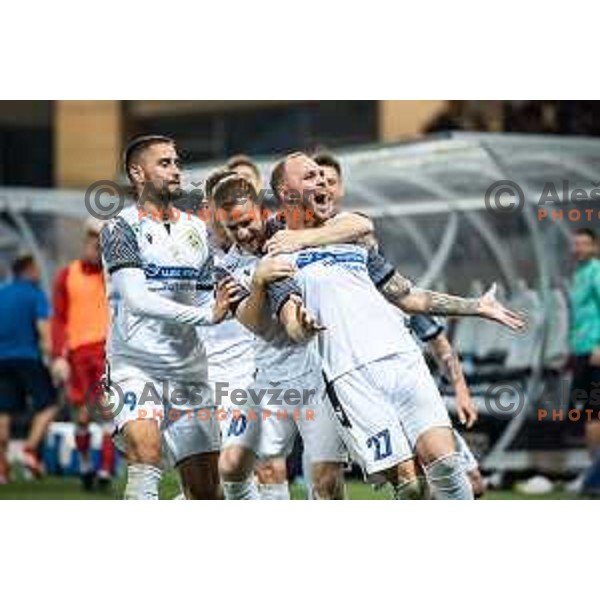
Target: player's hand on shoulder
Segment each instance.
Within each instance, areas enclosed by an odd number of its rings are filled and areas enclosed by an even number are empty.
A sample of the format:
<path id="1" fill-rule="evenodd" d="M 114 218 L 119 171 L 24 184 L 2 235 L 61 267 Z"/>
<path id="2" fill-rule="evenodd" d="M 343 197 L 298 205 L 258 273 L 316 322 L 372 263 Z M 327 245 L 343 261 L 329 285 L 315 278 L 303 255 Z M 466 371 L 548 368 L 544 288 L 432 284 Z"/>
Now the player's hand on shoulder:
<path id="1" fill-rule="evenodd" d="M 264 251 L 271 255 L 275 255 L 285 253 L 291 253 L 302 249 L 306 246 L 303 242 L 303 232 L 299 230 L 289 230 L 285 229 L 275 233 L 264 245 Z"/>
<path id="2" fill-rule="evenodd" d="M 265 285 L 278 280 L 293 277 L 296 271 L 295 267 L 290 261 L 283 258 L 279 258 L 270 256 L 266 256 L 259 261 L 254 274 L 254 282 L 258 285 Z"/>
<path id="3" fill-rule="evenodd" d="M 220 280 L 215 287 L 215 304 L 213 308 L 213 321 L 215 324 L 223 321 L 231 309 L 237 305 L 247 294 L 246 290 L 232 277 L 227 277 Z"/>

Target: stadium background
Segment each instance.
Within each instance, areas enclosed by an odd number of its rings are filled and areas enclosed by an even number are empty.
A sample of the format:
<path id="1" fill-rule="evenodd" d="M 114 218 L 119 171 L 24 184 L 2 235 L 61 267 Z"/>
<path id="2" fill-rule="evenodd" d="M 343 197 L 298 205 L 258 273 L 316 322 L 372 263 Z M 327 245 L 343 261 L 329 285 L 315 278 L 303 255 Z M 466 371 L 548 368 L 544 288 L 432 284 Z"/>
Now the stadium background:
<path id="1" fill-rule="evenodd" d="M 525 298 L 539 311 L 526 345 L 483 324 L 450 327 L 476 386 L 508 381 L 532 407 L 565 372 L 567 355 L 565 325 L 568 321 L 564 290 L 571 267 L 567 233 L 580 223 L 573 220 L 536 222 L 534 207 L 508 216 L 485 207 L 485 192 L 496 179 L 514 180 L 524 189 L 528 204 L 535 202 L 546 182 L 566 179 L 589 190 L 593 185 L 600 155 L 600 143 L 593 138 L 600 132 L 600 108 L 596 102 L 560 101 L 356 101 L 325 102 L 253 101 L 0 101 L 0 278 L 5 278 L 11 258 L 25 246 L 42 261 L 46 290 L 56 269 L 79 253 L 81 221 L 87 215 L 83 201 L 84 190 L 94 181 L 105 179 L 123 180 L 119 165 L 123 142 L 133 135 L 156 131 L 176 138 L 192 182 L 231 155 L 242 152 L 258 159 L 266 182 L 271 158 L 292 150 L 326 147 L 340 155 L 347 177 L 348 204 L 374 216 L 386 254 L 415 280 L 456 293 L 474 293 L 478 285 L 500 280 L 502 294 L 510 299 Z M 482 402 L 482 419 L 470 439 L 483 460 L 483 466 L 501 488 L 511 489 L 513 481 L 539 472 L 560 480 L 570 478 L 587 463 L 580 430 L 564 439 L 562 423 L 540 424 L 518 405 L 515 414 L 499 416 Z M 68 497 L 77 493 L 69 480 L 52 479 L 0 490 L 12 497 Z M 357 484 L 350 495 L 361 496 L 369 490 Z M 24 423 L 16 426 L 17 437 Z"/>

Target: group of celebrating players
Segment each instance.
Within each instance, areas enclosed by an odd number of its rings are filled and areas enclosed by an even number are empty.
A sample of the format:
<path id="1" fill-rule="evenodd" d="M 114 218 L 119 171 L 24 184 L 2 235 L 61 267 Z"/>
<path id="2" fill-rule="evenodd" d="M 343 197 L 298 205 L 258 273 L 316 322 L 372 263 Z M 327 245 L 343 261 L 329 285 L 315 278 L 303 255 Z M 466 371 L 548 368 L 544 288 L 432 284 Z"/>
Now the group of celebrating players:
<path id="1" fill-rule="evenodd" d="M 414 287 L 380 253 L 372 220 L 361 214 L 344 212 L 342 174 L 338 160 L 326 153 L 312 157 L 298 151 L 285 157 L 271 171 L 270 188 L 280 207 L 276 218 L 262 204 L 260 172 L 250 159 L 238 156 L 206 179 L 204 201 L 208 219 L 170 210 L 181 196 L 181 167 L 174 139 L 158 135 L 135 138 L 127 147 L 123 164 L 137 201 L 106 223 L 101 232 L 102 255 L 112 316 L 106 351 L 108 395 L 118 389 L 125 401 L 114 417 L 117 435 L 127 460 L 126 499 L 157 499 L 162 468 L 176 467 L 185 499 L 290 499 L 285 462 L 299 434 L 311 499 L 344 499 L 343 472 L 348 459 L 359 464 L 368 480 L 388 483 L 394 499 L 471 499 L 480 492 L 476 461 L 455 429 L 414 335 L 427 344 L 455 387 L 459 420 L 469 427 L 477 417 L 459 363 L 435 315 L 482 317 L 519 331 L 525 325 L 522 317 L 497 302 L 493 288 L 479 298 L 463 298 Z M 268 405 L 266 391 L 280 399 L 277 406 Z"/>

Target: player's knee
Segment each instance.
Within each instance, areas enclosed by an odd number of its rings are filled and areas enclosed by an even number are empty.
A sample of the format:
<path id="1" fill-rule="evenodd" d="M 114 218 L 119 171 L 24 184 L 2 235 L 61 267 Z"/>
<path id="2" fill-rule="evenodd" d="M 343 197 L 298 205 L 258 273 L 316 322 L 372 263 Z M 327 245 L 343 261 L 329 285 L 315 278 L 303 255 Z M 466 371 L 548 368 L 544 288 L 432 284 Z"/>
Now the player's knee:
<path id="1" fill-rule="evenodd" d="M 287 468 L 286 461 L 283 457 L 273 458 L 263 461 L 257 465 L 255 470 L 259 483 L 264 484 L 284 484 L 287 480 Z"/>
<path id="2" fill-rule="evenodd" d="M 424 467 L 431 493 L 434 499 L 473 499 L 473 491 L 468 477 L 466 471 L 464 461 L 461 455 L 455 452 L 437 459 Z"/>
<path id="3" fill-rule="evenodd" d="M 240 446 L 233 446 L 224 449 L 219 458 L 219 472 L 224 481 L 241 481 L 247 478 L 252 473 L 253 459 L 253 454 L 248 450 Z"/>
<path id="4" fill-rule="evenodd" d="M 343 499 L 344 495 L 344 486 L 342 473 L 339 465 L 314 465 L 312 471 L 312 482 L 313 492 L 316 498 L 324 500 L 330 500 Z"/>
<path id="5" fill-rule="evenodd" d="M 160 442 L 156 444 L 138 446 L 133 453 L 134 457 L 132 462 L 151 465 L 160 465 L 161 457 Z"/>
<path id="6" fill-rule="evenodd" d="M 161 448 L 160 435 L 157 424 L 149 420 L 142 422 L 133 422 L 128 424 L 125 429 L 126 447 L 128 462 L 159 466 L 161 458 Z"/>

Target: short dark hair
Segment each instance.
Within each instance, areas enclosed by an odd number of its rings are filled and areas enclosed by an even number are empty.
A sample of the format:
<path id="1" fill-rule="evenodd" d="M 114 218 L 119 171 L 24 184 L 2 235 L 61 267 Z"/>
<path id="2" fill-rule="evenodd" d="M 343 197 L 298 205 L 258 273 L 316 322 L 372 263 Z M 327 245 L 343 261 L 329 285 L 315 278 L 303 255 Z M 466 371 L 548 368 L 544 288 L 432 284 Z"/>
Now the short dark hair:
<path id="1" fill-rule="evenodd" d="M 239 204 L 241 198 L 250 197 L 253 202 L 257 202 L 257 194 L 253 185 L 244 177 L 235 172 L 231 173 L 217 181 L 212 190 L 212 197 L 217 207 L 227 209 Z"/>
<path id="2" fill-rule="evenodd" d="M 592 229 L 588 228 L 580 228 L 575 231 L 575 235 L 583 235 L 589 237 L 593 242 L 597 241 L 597 236 L 595 232 Z"/>
<path id="3" fill-rule="evenodd" d="M 239 154 L 233 156 L 229 158 L 226 164 L 227 169 L 231 170 L 235 170 L 239 166 L 247 166 L 252 169 L 259 179 L 261 175 L 258 167 L 254 161 L 248 156 L 244 154 Z"/>
<path id="4" fill-rule="evenodd" d="M 129 171 L 132 163 L 139 159 L 139 158 L 144 151 L 156 144 L 169 144 L 175 146 L 175 141 L 174 139 L 164 135 L 154 134 L 136 136 L 128 142 L 124 151 L 123 158 L 123 165 L 128 178 L 131 179 Z"/>
<path id="5" fill-rule="evenodd" d="M 281 201 L 278 190 L 284 180 L 287 161 L 296 157 L 305 155 L 305 152 L 295 152 L 285 156 L 276 163 L 272 170 L 270 180 L 270 186 L 276 199 Z"/>
<path id="6" fill-rule="evenodd" d="M 333 154 L 327 151 L 319 151 L 312 156 L 313 160 L 320 166 L 325 166 L 333 168 L 337 173 L 340 178 L 342 177 L 342 170 L 340 162 L 337 160 Z"/>
<path id="7" fill-rule="evenodd" d="M 30 254 L 22 254 L 15 259 L 12 264 L 12 272 L 15 277 L 22 275 L 25 271 L 35 264 L 34 257 Z"/>
<path id="8" fill-rule="evenodd" d="M 209 174 L 204 183 L 204 194 L 206 199 L 212 198 L 214 189 L 218 182 L 228 176 L 237 175 L 237 173 L 225 167 L 217 169 Z"/>

